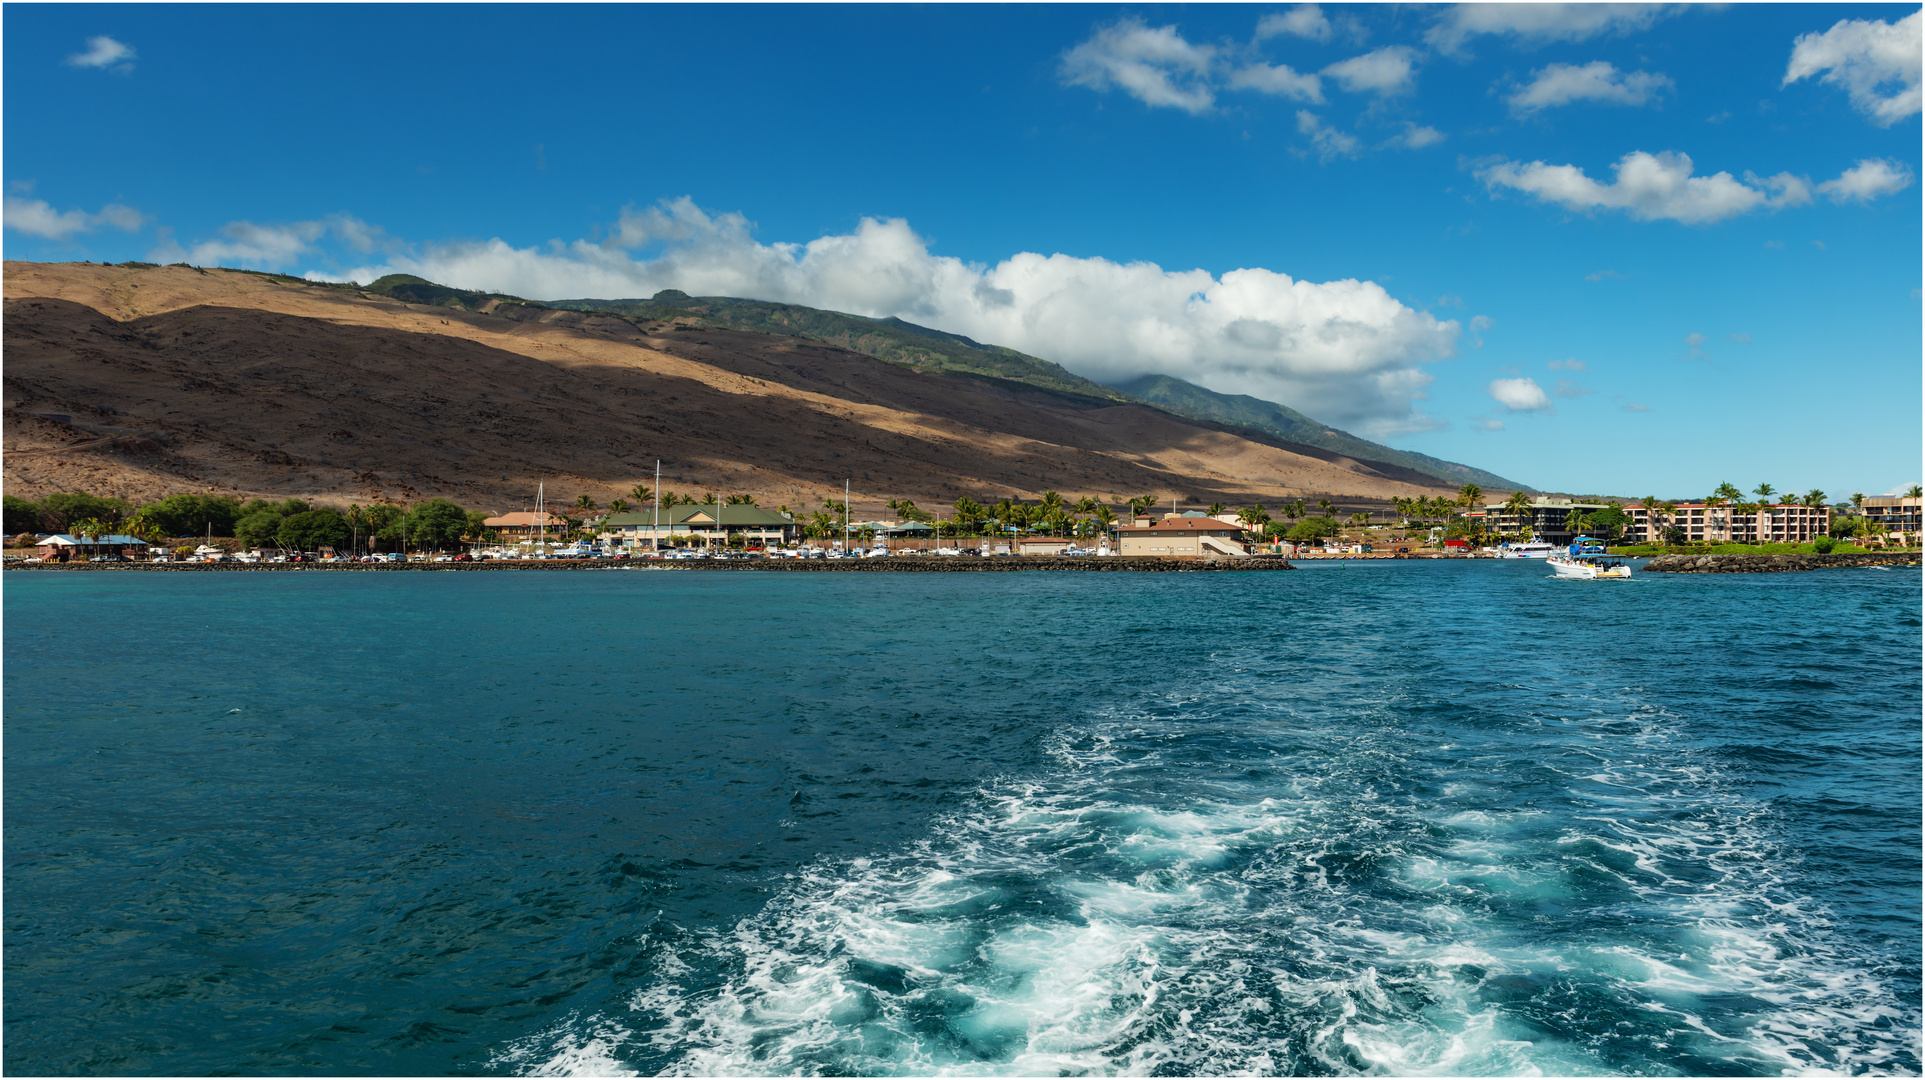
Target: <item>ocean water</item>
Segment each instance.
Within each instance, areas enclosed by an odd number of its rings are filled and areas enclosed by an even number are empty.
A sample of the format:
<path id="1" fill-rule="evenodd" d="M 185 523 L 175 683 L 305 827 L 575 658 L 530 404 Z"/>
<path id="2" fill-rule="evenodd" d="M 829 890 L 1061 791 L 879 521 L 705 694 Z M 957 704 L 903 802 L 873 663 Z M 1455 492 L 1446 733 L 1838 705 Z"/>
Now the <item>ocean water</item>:
<path id="1" fill-rule="evenodd" d="M 7 574 L 4 583 L 4 1064 L 9 1074 L 1652 1074 L 1917 1073 L 1920 1068 L 1920 574 L 1915 568 L 1566 582 L 1527 562 L 1328 564 L 1264 575 L 580 573 Z"/>

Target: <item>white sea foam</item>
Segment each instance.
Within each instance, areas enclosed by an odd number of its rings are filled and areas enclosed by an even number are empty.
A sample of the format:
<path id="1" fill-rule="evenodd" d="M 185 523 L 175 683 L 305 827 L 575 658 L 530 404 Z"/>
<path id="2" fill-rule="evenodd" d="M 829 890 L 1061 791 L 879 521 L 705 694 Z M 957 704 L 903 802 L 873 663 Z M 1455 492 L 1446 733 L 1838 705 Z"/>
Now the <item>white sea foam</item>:
<path id="1" fill-rule="evenodd" d="M 1719 1066 L 1748 1072 L 1881 1071 L 1917 1058 L 1916 1013 L 1830 938 L 1823 911 L 1789 885 L 1764 812 L 1669 736 L 1670 717 L 1650 709 L 1611 719 L 1610 737 L 1563 746 L 1575 803 L 1561 815 L 1540 806 L 1504 808 L 1479 795 L 1505 765 L 1458 762 L 1447 779 L 1395 750 L 1394 728 L 1366 725 L 1247 783 L 1183 758 L 1184 724 L 1137 719 L 1065 730 L 1051 749 L 1059 768 L 1042 780 L 986 786 L 971 810 L 939 821 L 911 848 L 807 869 L 766 909 L 724 933 L 689 940 L 630 1001 L 635 1029 L 599 1018 L 502 1060 L 521 1072 L 607 1072 L 617 1048 L 642 1042 L 671 1074 L 1077 1074 L 1357 1072 L 1400 1074 L 1586 1074 Z M 1409 797 L 1427 784 L 1442 800 Z"/>

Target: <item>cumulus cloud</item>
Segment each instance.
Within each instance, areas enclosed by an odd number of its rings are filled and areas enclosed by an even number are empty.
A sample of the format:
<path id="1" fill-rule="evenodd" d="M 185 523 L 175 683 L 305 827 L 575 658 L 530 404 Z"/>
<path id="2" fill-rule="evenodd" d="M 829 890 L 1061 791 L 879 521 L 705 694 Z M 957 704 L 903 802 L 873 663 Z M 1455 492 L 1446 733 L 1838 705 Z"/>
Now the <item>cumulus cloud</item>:
<path id="1" fill-rule="evenodd" d="M 1116 87 L 1150 106 L 1178 108 L 1194 114 L 1208 111 L 1215 102 L 1210 77 L 1217 58 L 1214 47 L 1194 44 L 1180 37 L 1175 26 L 1152 28 L 1138 18 L 1128 18 L 1098 30 L 1090 39 L 1064 53 L 1058 72 L 1066 84 L 1086 86 L 1102 93 Z"/>
<path id="2" fill-rule="evenodd" d="M 1346 90 L 1352 92 L 1369 92 L 1384 96 L 1399 94 L 1411 89 L 1414 83 L 1415 50 L 1405 46 L 1387 46 L 1325 67 L 1322 73 L 1334 79 Z"/>
<path id="3" fill-rule="evenodd" d="M 1360 139 L 1323 123 L 1317 115 L 1307 110 L 1300 110 L 1297 114 L 1299 132 L 1309 137 L 1321 161 L 1327 163 L 1340 156 L 1355 157 L 1360 147 Z"/>
<path id="4" fill-rule="evenodd" d="M 1309 3 L 1300 5 L 1287 12 L 1272 13 L 1264 16 L 1257 25 L 1256 38 L 1260 41 L 1282 34 L 1322 42 L 1328 41 L 1333 33 L 1332 25 L 1317 4 Z"/>
<path id="5" fill-rule="evenodd" d="M 1446 140 L 1446 135 L 1434 128 L 1406 121 L 1404 131 L 1392 137 L 1381 145 L 1386 148 L 1401 149 L 1421 149 Z"/>
<path id="6" fill-rule="evenodd" d="M 1833 180 L 1820 183 L 1816 189 L 1834 202 L 1857 201 L 1865 204 L 1876 198 L 1895 193 L 1909 186 L 1913 180 L 1911 170 L 1899 162 L 1883 159 L 1866 159 Z"/>
<path id="7" fill-rule="evenodd" d="M 1552 412 L 1551 403 L 1544 390 L 1530 377 L 1494 379 L 1488 386 L 1489 396 L 1511 412 Z"/>
<path id="8" fill-rule="evenodd" d="M 62 240 L 106 226 L 129 232 L 138 232 L 147 222 L 146 217 L 133 208 L 117 203 L 106 204 L 99 212 L 91 214 L 78 209 L 57 212 L 47 201 L 9 195 L 4 198 L 4 224 L 6 228 L 43 239 Z"/>
<path id="9" fill-rule="evenodd" d="M 758 242 L 740 214 L 710 215 L 685 198 L 625 214 L 603 241 L 516 248 L 500 240 L 425 245 L 397 252 L 381 263 L 309 277 L 368 281 L 387 273 L 410 273 L 453 286 L 494 290 L 540 299 L 649 296 L 661 289 L 782 301 L 872 316 L 895 316 L 1049 359 L 1094 380 L 1118 381 L 1157 371 L 1226 392 L 1257 395 L 1380 436 L 1437 426 L 1414 407 L 1432 378 L 1421 365 L 1453 355 L 1460 326 L 1405 306 L 1372 281 L 1307 282 L 1260 267 L 1213 273 L 1058 254 L 1017 253 L 990 267 L 934 254 L 904 220 L 864 219 L 852 233 L 819 237 L 804 244 Z"/>
<path id="10" fill-rule="evenodd" d="M 241 265 L 253 267 L 279 267 L 314 253 L 321 238 L 330 234 L 346 246 L 364 255 L 379 249 L 399 247 L 380 230 L 344 213 L 320 220 L 267 225 L 244 221 L 231 222 L 219 229 L 218 237 L 185 246 L 168 238 L 148 256 L 155 262 L 189 262 L 195 265 Z"/>
<path id="11" fill-rule="evenodd" d="M 1601 35 L 1640 31 L 1682 9 L 1683 5 L 1627 3 L 1471 3 L 1454 5 L 1444 10 L 1425 35 L 1426 42 L 1442 52 L 1451 53 L 1460 49 L 1467 40 L 1480 35 L 1505 35 L 1532 46 L 1557 41 L 1582 41 Z"/>
<path id="12" fill-rule="evenodd" d="M 1321 104 L 1324 100 L 1319 76 L 1313 73 L 1299 73 L 1287 65 L 1272 65 L 1255 63 L 1232 72 L 1227 83 L 1232 89 L 1244 89 Z"/>
<path id="13" fill-rule="evenodd" d="M 1549 361 L 1546 365 L 1547 369 L 1557 371 L 1564 371 L 1583 372 L 1587 370 L 1587 364 L 1574 358 L 1565 358 L 1567 359 Z"/>
<path id="14" fill-rule="evenodd" d="M 135 52 L 131 47 L 110 37 L 102 35 L 88 38 L 86 51 L 67 56 L 66 63 L 71 66 L 100 69 L 111 69 L 123 73 L 132 71 Z"/>
<path id="15" fill-rule="evenodd" d="M 1821 81 L 1846 89 L 1853 105 L 1879 126 L 1887 126 L 1921 111 L 1921 28 L 1925 21 L 1917 10 L 1895 24 L 1866 20 L 1841 20 L 1824 33 L 1810 33 L 1797 37 L 1782 86 L 1819 74 Z"/>
<path id="16" fill-rule="evenodd" d="M 1578 101 L 1587 101 L 1643 107 L 1674 83 L 1667 76 L 1645 72 L 1621 72 L 1607 61 L 1595 61 L 1581 66 L 1555 63 L 1532 73 L 1532 81 L 1521 87 L 1506 99 L 1514 112 L 1529 113 Z"/>
<path id="17" fill-rule="evenodd" d="M 1594 389 L 1581 386 L 1571 379 L 1560 378 L 1551 393 L 1558 398 L 1574 399 L 1595 393 Z"/>
<path id="18" fill-rule="evenodd" d="M 1576 166 L 1503 161 L 1477 171 L 1478 178 L 1491 188 L 1510 188 L 1577 211 L 1604 209 L 1624 210 L 1637 220 L 1673 220 L 1689 224 L 1711 224 L 1761 208 L 1777 209 L 1810 201 L 1810 187 L 1805 181 L 1786 172 L 1768 178 L 1746 173 L 1747 185 L 1726 172 L 1694 177 L 1692 160 L 1684 153 L 1666 152 L 1655 155 L 1636 150 L 1615 163 L 1616 181 L 1607 185 L 1591 178 Z"/>

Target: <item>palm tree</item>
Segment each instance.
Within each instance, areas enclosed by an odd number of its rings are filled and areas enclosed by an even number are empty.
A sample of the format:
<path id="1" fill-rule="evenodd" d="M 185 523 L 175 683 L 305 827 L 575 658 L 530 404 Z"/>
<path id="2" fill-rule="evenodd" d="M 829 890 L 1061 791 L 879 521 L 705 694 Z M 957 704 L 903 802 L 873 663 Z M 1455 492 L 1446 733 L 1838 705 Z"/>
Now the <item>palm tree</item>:
<path id="1" fill-rule="evenodd" d="M 638 503 L 645 503 L 650 502 L 654 495 L 653 488 L 638 484 L 631 489 L 630 496 Z"/>
<path id="2" fill-rule="evenodd" d="M 622 513 L 627 511 L 629 505 L 627 501 L 620 498 L 616 498 L 609 503 L 609 508 L 612 513 Z"/>
<path id="3" fill-rule="evenodd" d="M 1925 486 L 1917 485 L 1912 485 L 1905 493 L 1904 497 L 1911 498 L 1917 498 L 1925 496 Z"/>
<path id="4" fill-rule="evenodd" d="M 1520 490 L 1512 493 L 1503 505 L 1505 513 L 1518 519 L 1519 535 L 1528 536 L 1531 532 L 1533 502 L 1527 494 Z"/>
<path id="5" fill-rule="evenodd" d="M 1239 511 L 1239 517 L 1242 521 L 1246 530 L 1260 534 L 1264 525 L 1268 523 L 1271 519 L 1265 507 L 1261 504 L 1253 504 Z"/>
<path id="6" fill-rule="evenodd" d="M 1826 493 L 1820 489 L 1811 489 L 1802 499 L 1802 505 L 1808 508 L 1815 509 L 1825 506 Z"/>
<path id="7" fill-rule="evenodd" d="M 1647 495 L 1638 503 L 1646 512 L 1646 543 L 1657 544 L 1659 535 L 1658 511 L 1662 503 L 1653 495 Z"/>
<path id="8" fill-rule="evenodd" d="M 110 532 L 109 526 L 95 518 L 87 518 L 70 524 L 68 531 L 91 549 L 97 538 Z"/>
<path id="9" fill-rule="evenodd" d="M 588 494 L 580 494 L 575 502 L 576 507 L 586 511 L 591 511 L 596 508 L 597 504 L 595 500 Z"/>
<path id="10" fill-rule="evenodd" d="M 1213 502 L 1208 508 L 1207 513 L 1212 517 L 1220 517 L 1226 508 L 1224 504 L 1220 502 Z"/>
<path id="11" fill-rule="evenodd" d="M 1467 513 L 1475 504 L 1482 494 L 1482 489 L 1475 484 L 1467 483 L 1459 489 L 1459 498 Z"/>

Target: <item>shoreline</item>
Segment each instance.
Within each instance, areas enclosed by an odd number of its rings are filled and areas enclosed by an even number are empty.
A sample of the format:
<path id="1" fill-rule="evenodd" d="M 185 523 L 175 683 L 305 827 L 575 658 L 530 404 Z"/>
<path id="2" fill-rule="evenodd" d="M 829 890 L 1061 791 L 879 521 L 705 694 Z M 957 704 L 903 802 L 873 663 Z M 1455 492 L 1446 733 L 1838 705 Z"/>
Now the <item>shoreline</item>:
<path id="1" fill-rule="evenodd" d="M 456 563 L 348 564 L 141 563 L 60 563 L 8 565 L 6 571 L 196 572 L 415 572 L 637 570 L 700 570 L 804 572 L 1008 572 L 1051 570 L 1094 572 L 1255 572 L 1295 570 L 1286 557 L 1268 556 L 1237 560 L 1184 560 L 1129 556 L 1065 556 L 909 557 L 899 556 L 857 559 L 567 560 L 490 560 Z"/>

